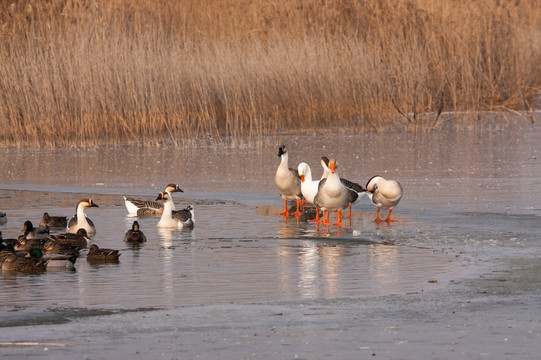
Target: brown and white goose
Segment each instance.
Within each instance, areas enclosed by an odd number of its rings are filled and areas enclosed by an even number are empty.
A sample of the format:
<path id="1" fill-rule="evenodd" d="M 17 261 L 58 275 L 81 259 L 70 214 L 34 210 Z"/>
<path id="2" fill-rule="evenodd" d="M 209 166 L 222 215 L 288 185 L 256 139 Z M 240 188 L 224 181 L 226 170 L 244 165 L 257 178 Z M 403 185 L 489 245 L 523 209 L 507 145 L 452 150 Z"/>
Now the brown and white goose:
<path id="1" fill-rule="evenodd" d="M 314 199 L 314 205 L 321 210 L 326 212 L 326 217 L 320 224 L 329 225 L 329 220 L 330 212 L 337 212 L 337 220 L 333 225 L 341 226 L 342 225 L 347 225 L 341 222 L 342 216 L 340 211 L 345 208 L 350 204 L 356 201 L 358 195 L 355 191 L 350 191 L 341 181 L 337 172 L 337 165 L 335 159 L 330 159 L 329 164 L 329 168 L 330 172 L 327 178 L 320 180 L 317 193 Z"/>
<path id="2" fill-rule="evenodd" d="M 160 228 L 168 228 L 189 229 L 193 229 L 195 220 L 194 208 L 190 205 L 184 209 L 172 211 L 171 206 L 171 202 L 168 194 L 160 191 L 156 200 L 162 200 L 164 204 L 164 208 L 163 213 L 157 225 Z"/>
<path id="3" fill-rule="evenodd" d="M 366 185 L 366 189 L 372 202 L 377 208 L 376 217 L 374 221 L 377 222 L 385 221 L 389 224 L 397 220 L 391 218 L 391 214 L 393 209 L 399 202 L 403 195 L 403 189 L 400 183 L 395 180 L 387 180 L 377 174 L 369 180 Z M 384 220 L 380 219 L 379 214 L 381 209 L 388 209 L 389 210 L 387 218 Z"/>
<path id="4" fill-rule="evenodd" d="M 290 214 L 287 207 L 287 200 L 296 200 L 297 208 L 294 214 L 298 217 L 301 214 L 299 210 L 301 206 L 303 197 L 301 189 L 301 180 L 296 169 L 289 168 L 288 163 L 288 151 L 287 146 L 283 145 L 279 147 L 278 155 L 281 159 L 280 165 L 279 165 L 275 175 L 275 183 L 279 193 L 284 201 L 284 212 L 277 214 L 282 215 L 287 218 Z"/>
<path id="5" fill-rule="evenodd" d="M 76 234 L 79 229 L 84 228 L 89 236 L 93 236 L 96 232 L 96 229 L 93 222 L 86 215 L 84 211 L 86 208 L 95 207 L 99 206 L 90 199 L 84 198 L 79 201 L 76 207 L 76 213 L 73 217 L 69 219 L 67 227 L 67 232 L 69 233 Z"/>
<path id="6" fill-rule="evenodd" d="M 164 204 L 158 201 L 144 200 L 132 198 L 128 198 L 124 197 L 126 207 L 130 215 L 143 216 L 161 216 L 163 212 Z M 171 184 L 166 185 L 164 192 L 168 193 L 170 197 L 171 201 L 172 210 L 175 210 L 175 206 L 173 201 L 172 194 L 175 192 L 184 192 L 177 184 Z"/>

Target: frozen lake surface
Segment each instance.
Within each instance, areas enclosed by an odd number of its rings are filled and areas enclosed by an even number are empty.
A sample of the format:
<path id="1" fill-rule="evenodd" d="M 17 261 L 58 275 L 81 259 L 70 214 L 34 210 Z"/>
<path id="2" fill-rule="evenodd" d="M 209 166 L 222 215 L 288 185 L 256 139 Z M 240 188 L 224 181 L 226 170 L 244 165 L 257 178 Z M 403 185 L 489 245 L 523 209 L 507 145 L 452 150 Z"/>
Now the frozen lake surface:
<path id="1" fill-rule="evenodd" d="M 77 260 L 75 272 L 50 272 L 38 275 L 0 274 L 0 354 L 4 357 L 87 358 L 261 358 L 378 358 L 382 359 L 441 358 L 536 358 L 540 339 L 541 239 L 539 227 L 541 197 L 540 132 L 537 124 L 523 124 L 477 130 L 438 132 L 325 136 L 284 136 L 275 144 L 258 148 L 203 146 L 186 148 L 48 149 L 2 149 L 0 182 L 0 210 L 7 213 L 8 222 L 0 226 L 4 238 L 17 237 L 26 219 L 38 224 L 43 213 L 71 216 L 78 200 L 89 196 L 100 206 L 86 211 L 98 229 L 92 240 L 100 246 L 122 250 L 119 264 L 91 265 L 83 256 Z M 321 174 L 320 156 L 336 157 L 340 176 L 364 184 L 375 173 L 401 181 L 405 195 L 392 214 L 398 221 L 390 225 L 374 223 L 375 209 L 366 198 L 354 205 L 351 226 L 325 228 L 276 216 L 283 204 L 272 182 L 279 160 L 277 150 L 281 143 L 288 144 L 290 167 L 296 167 L 301 160 L 309 163 L 316 178 Z M 193 231 L 157 229 L 158 218 L 134 218 L 127 215 L 122 195 L 153 200 L 168 182 L 178 183 L 185 192 L 174 194 L 177 207 L 194 204 L 196 223 Z M 121 241 L 134 220 L 138 220 L 149 241 L 135 248 Z"/>

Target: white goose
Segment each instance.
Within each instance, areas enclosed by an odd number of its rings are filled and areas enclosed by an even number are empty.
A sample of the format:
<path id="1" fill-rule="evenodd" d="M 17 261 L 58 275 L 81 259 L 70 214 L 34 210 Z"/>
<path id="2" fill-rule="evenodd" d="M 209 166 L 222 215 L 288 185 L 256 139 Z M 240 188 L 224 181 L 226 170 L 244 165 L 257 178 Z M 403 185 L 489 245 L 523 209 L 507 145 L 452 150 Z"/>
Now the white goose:
<path id="1" fill-rule="evenodd" d="M 335 159 L 331 159 L 329 162 L 329 168 L 330 172 L 329 176 L 325 179 L 320 180 L 318 187 L 318 192 L 314 199 L 314 205 L 323 211 L 327 212 L 325 219 L 320 224 L 329 225 L 329 219 L 330 211 L 337 212 L 337 220 L 333 225 L 339 226 L 347 224 L 341 223 L 342 216 L 340 210 L 346 208 L 349 204 L 354 202 L 358 196 L 358 194 L 348 189 L 341 181 L 336 170 L 337 167 Z"/>
<path id="2" fill-rule="evenodd" d="M 392 209 L 398 204 L 403 195 L 403 189 L 399 182 L 395 180 L 387 180 L 377 174 L 367 181 L 366 189 L 372 202 L 377 208 L 376 217 L 374 221 L 377 222 L 385 221 L 389 224 L 397 220 L 391 218 Z M 381 209 L 388 209 L 388 217 L 384 220 L 380 219 L 379 214 Z"/>
<path id="3" fill-rule="evenodd" d="M 301 191 L 304 198 L 308 202 L 312 204 L 314 203 L 314 199 L 318 191 L 318 187 L 320 180 L 316 181 L 312 180 L 312 175 L 310 166 L 306 162 L 301 162 L 298 166 L 298 173 L 301 180 Z M 316 216 L 315 220 L 308 220 L 318 222 L 320 218 L 319 217 L 319 209 L 316 208 Z"/>
<path id="4" fill-rule="evenodd" d="M 340 178 L 340 181 L 352 192 L 356 193 L 358 196 L 352 195 L 353 202 L 351 202 L 348 206 L 349 209 L 348 218 L 351 218 L 352 205 L 358 201 L 358 200 L 364 196 L 367 196 L 367 190 L 363 188 L 360 184 L 356 183 L 344 178 Z M 329 159 L 323 155 L 320 162 L 323 168 L 322 179 L 327 178 L 330 173 L 329 165 Z"/>
<path id="5" fill-rule="evenodd" d="M 84 228 L 89 236 L 93 236 L 96 232 L 95 226 L 92 221 L 85 215 L 84 209 L 92 207 L 98 207 L 98 205 L 94 203 L 92 199 L 81 199 L 78 203 L 76 207 L 76 213 L 73 217 L 69 219 L 67 227 L 67 232 L 73 234 L 77 233 L 78 229 Z"/>
<path id="6" fill-rule="evenodd" d="M 159 222 L 158 222 L 157 226 L 161 228 L 168 228 L 191 229 L 194 227 L 195 216 L 193 207 L 189 204 L 185 209 L 174 211 L 172 210 L 170 198 L 168 194 L 160 191 L 156 200 L 162 200 L 164 205 L 164 209 L 161 217 Z"/>
<path id="7" fill-rule="evenodd" d="M 288 167 L 288 151 L 286 146 L 282 145 L 279 149 L 278 153 L 278 157 L 281 157 L 281 161 L 275 175 L 275 183 L 280 194 L 284 201 L 284 212 L 277 214 L 288 217 L 290 213 L 287 208 L 287 200 L 296 200 L 297 208 L 294 214 L 298 217 L 301 214 L 299 210 L 303 199 L 301 188 L 301 181 L 297 170 Z"/>
<path id="8" fill-rule="evenodd" d="M 164 206 L 162 202 L 147 200 L 143 200 L 132 198 L 128 198 L 124 197 L 125 205 L 130 215 L 145 216 L 161 216 L 163 212 Z M 175 208 L 172 196 L 173 192 L 184 192 L 178 185 L 170 183 L 166 186 L 164 191 L 170 195 L 170 200 L 172 209 L 174 212 Z"/>

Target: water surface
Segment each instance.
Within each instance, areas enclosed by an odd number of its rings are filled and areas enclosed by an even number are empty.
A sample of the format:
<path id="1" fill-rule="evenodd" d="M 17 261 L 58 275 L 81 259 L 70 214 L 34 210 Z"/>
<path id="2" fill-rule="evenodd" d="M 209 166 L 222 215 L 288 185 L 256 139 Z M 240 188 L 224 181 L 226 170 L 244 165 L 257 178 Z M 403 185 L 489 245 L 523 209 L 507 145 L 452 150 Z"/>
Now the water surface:
<path id="1" fill-rule="evenodd" d="M 480 130 L 388 134 L 308 136 L 282 136 L 280 143 L 258 148 L 205 146 L 182 148 L 142 148 L 136 147 L 89 149 L 4 149 L 0 164 L 0 211 L 7 212 L 8 222 L 0 227 L 5 238 L 19 235 L 23 222 L 28 219 L 38 224 L 44 211 L 54 215 L 72 215 L 79 198 L 90 197 L 101 206 L 86 211 L 98 228 L 92 241 L 103 247 L 121 249 L 119 264 L 91 265 L 82 256 L 76 263 L 77 272 L 50 272 L 38 275 L 0 274 L 0 332 L 14 340 L 21 340 L 13 329 L 24 325 L 69 323 L 83 317 L 98 318 L 124 312 L 166 309 L 198 322 L 200 317 L 189 315 L 191 307 L 208 315 L 220 310 L 216 305 L 239 304 L 248 308 L 254 303 L 320 301 L 332 308 L 333 301 L 360 302 L 441 291 L 475 274 L 512 259 L 533 264 L 541 251 L 538 228 L 541 211 L 541 172 L 539 148 L 541 134 L 537 124 L 523 124 Z M 393 213 L 398 222 L 390 224 L 374 224 L 375 209 L 365 198 L 355 205 L 350 226 L 326 228 L 277 216 L 283 204 L 272 183 L 278 162 L 277 149 L 282 142 L 289 146 L 291 168 L 304 161 L 310 164 L 315 177 L 321 174 L 319 160 L 322 155 L 337 158 L 340 176 L 363 184 L 374 174 L 399 180 L 404 188 L 404 197 Z M 156 228 L 158 218 L 134 218 L 127 215 L 122 195 L 151 199 L 168 183 L 178 183 L 185 193 L 174 194 L 177 207 L 193 204 L 196 210 L 196 225 L 194 231 L 166 230 Z M 149 241 L 139 247 L 131 247 L 121 240 L 135 219 L 139 221 Z M 142 319 L 129 317 L 133 325 L 144 328 L 154 326 Z M 527 282 L 515 281 L 511 292 L 527 291 Z M 119 332 L 128 331 L 131 325 L 123 324 Z"/>

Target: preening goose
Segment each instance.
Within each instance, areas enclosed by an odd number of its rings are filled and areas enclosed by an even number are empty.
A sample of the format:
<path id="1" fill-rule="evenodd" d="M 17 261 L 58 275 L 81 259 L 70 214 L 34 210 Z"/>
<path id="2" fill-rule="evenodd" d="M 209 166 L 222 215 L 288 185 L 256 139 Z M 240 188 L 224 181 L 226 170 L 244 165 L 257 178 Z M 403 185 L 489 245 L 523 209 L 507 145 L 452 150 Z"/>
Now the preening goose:
<path id="1" fill-rule="evenodd" d="M 298 173 L 301 180 L 301 191 L 304 198 L 308 203 L 314 204 L 314 199 L 317 193 L 320 180 L 312 181 L 312 175 L 310 166 L 306 162 L 301 162 L 298 166 Z M 319 215 L 319 210 L 316 206 L 316 218 L 308 221 L 313 221 L 317 222 L 320 220 Z"/>
<path id="2" fill-rule="evenodd" d="M 366 189 L 372 202 L 377 208 L 376 217 L 374 221 L 377 222 L 385 221 L 389 224 L 397 220 L 391 218 L 391 214 L 393 209 L 399 202 L 403 195 L 403 189 L 400 183 L 395 180 L 387 180 L 377 174 L 367 181 Z M 380 219 L 379 214 L 381 209 L 388 209 L 389 210 L 387 218 L 384 220 Z"/>

